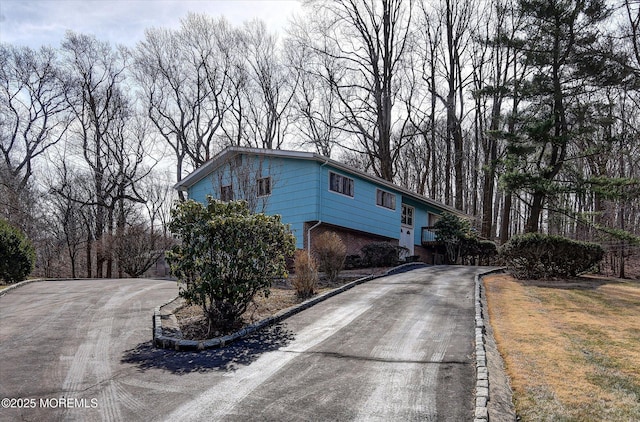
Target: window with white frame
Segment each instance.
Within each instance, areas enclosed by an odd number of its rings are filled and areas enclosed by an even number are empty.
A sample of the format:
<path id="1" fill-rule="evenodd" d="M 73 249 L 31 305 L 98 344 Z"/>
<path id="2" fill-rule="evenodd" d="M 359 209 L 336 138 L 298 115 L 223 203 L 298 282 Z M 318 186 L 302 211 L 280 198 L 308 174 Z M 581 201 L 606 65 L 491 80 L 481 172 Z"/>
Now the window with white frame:
<path id="1" fill-rule="evenodd" d="M 428 219 L 427 224 L 429 227 L 433 227 L 439 220 L 441 216 L 440 215 L 429 212 L 428 215 Z"/>
<path id="2" fill-rule="evenodd" d="M 402 209 L 401 224 L 407 227 L 413 227 L 414 212 L 414 208 L 410 206 L 403 204 Z"/>
<path id="3" fill-rule="evenodd" d="M 266 178 L 261 178 L 257 180 L 257 196 L 260 197 L 267 196 L 271 194 L 271 177 L 264 177 Z"/>
<path id="4" fill-rule="evenodd" d="M 221 200 L 226 202 L 231 201 L 234 199 L 233 190 L 233 186 L 231 185 L 224 185 L 226 186 L 221 186 L 220 194 L 220 198 Z"/>
<path id="5" fill-rule="evenodd" d="M 395 194 L 380 189 L 376 189 L 376 205 L 380 206 L 394 210 L 396 209 L 396 198 Z"/>
<path id="6" fill-rule="evenodd" d="M 352 197 L 354 196 L 354 180 L 350 178 L 336 173 L 330 172 L 329 175 L 329 190 L 338 193 Z"/>

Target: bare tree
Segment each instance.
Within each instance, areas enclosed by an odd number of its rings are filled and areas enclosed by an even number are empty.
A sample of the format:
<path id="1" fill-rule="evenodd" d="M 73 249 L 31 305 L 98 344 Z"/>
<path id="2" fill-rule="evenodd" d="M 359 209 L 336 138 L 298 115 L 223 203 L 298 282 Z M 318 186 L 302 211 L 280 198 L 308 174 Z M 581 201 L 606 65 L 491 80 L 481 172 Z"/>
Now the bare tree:
<path id="1" fill-rule="evenodd" d="M 74 113 L 75 121 L 71 134 L 80 144 L 83 160 L 92 181 L 92 196 L 84 199 L 82 204 L 95 210 L 93 217 L 94 227 L 92 231 L 96 249 L 96 276 L 102 278 L 106 263 L 106 276 L 111 278 L 114 264 L 111 241 L 114 229 L 122 231 L 125 226 L 127 202 L 144 202 L 136 190 L 137 183 L 147 174 L 142 162 L 145 156 L 144 144 L 146 133 L 140 120 L 135 119 L 130 100 L 126 95 L 124 85 L 126 64 L 124 51 L 113 50 L 109 44 L 101 42 L 90 36 L 68 33 L 63 45 L 68 66 L 70 86 L 75 88 L 68 93 L 68 100 Z"/>
<path id="2" fill-rule="evenodd" d="M 87 249 L 91 246 L 86 242 L 91 242 L 91 234 L 92 227 L 90 213 L 91 209 L 83 204 L 87 197 L 87 188 L 91 191 L 91 184 L 88 179 L 74 173 L 73 169 L 68 168 L 66 160 L 62 159 L 60 165 L 56 169 L 58 174 L 52 177 L 49 198 L 53 216 L 57 224 L 58 233 L 57 237 L 63 240 L 68 255 L 72 278 L 76 278 L 78 274 L 78 264 L 83 245 Z M 88 277 L 91 269 L 87 269 Z"/>
<path id="3" fill-rule="evenodd" d="M 522 23 L 512 0 L 494 0 L 490 5 L 484 25 L 478 28 L 477 41 L 473 58 L 475 111 L 477 126 L 476 131 L 482 149 L 483 177 L 481 192 L 482 204 L 480 231 L 483 237 L 492 238 L 497 234 L 494 223 L 497 177 L 501 157 L 504 151 L 503 136 L 508 130 L 505 106 L 510 99 L 513 105 L 511 113 L 517 110 L 518 101 L 515 90 L 520 85 L 516 78 L 522 78 L 526 69 L 526 62 L 521 64 L 517 62 L 520 43 L 515 35 L 522 27 Z"/>
<path id="4" fill-rule="evenodd" d="M 418 22 L 418 29 L 415 36 L 415 46 L 413 50 L 412 63 L 408 68 L 411 73 L 411 95 L 407 95 L 406 101 L 410 103 L 407 108 L 413 127 L 422 134 L 423 139 L 427 146 L 428 158 L 424 157 L 430 164 L 425 171 L 429 186 L 429 195 L 435 199 L 444 200 L 444 185 L 450 186 L 450 148 L 441 148 L 440 141 L 443 137 L 439 132 L 439 119 L 438 98 L 435 94 L 439 81 L 439 47 L 442 42 L 442 20 L 436 15 L 427 9 L 427 4 L 422 2 Z M 448 155 L 437 154 L 443 150 L 447 150 Z M 426 193 L 427 186 L 422 193 Z"/>
<path id="5" fill-rule="evenodd" d="M 64 98 L 65 86 L 60 77 L 58 60 L 55 50 L 44 46 L 38 50 L 1 44 L 0 49 L 0 195 L 2 214 L 23 227 L 26 216 L 19 217 L 28 207 L 23 197 L 33 174 L 35 161 L 63 138 L 69 123 L 68 105 Z"/>
<path id="6" fill-rule="evenodd" d="M 471 42 L 475 22 L 474 17 L 481 13 L 478 3 L 474 1 L 456 2 L 445 0 L 429 8 L 425 2 L 422 9 L 424 17 L 423 21 L 429 26 L 422 31 L 429 71 L 425 76 L 432 95 L 440 101 L 446 111 L 446 132 L 445 145 L 446 151 L 444 193 L 445 201 L 459 209 L 464 209 L 463 196 L 465 182 L 464 157 L 463 121 L 466 115 L 465 102 L 465 93 L 471 82 L 471 75 L 468 70 Z M 453 172 L 454 182 L 453 187 L 449 178 Z"/>
<path id="7" fill-rule="evenodd" d="M 401 145 L 393 142 L 393 132 L 403 134 L 403 127 L 407 124 L 406 116 L 396 112 L 399 91 L 402 84 L 401 71 L 409 51 L 412 7 L 412 0 L 343 0 L 334 2 L 322 1 L 311 1 L 307 3 L 311 8 L 315 19 L 311 28 L 298 28 L 296 35 L 298 42 L 308 47 L 320 57 L 329 58 L 335 66 L 317 69 L 329 89 L 333 90 L 341 105 L 341 116 L 340 129 L 352 137 L 367 154 L 375 174 L 387 180 L 394 180 L 394 163 L 399 154 Z"/>
<path id="8" fill-rule="evenodd" d="M 85 205 L 95 206 L 95 226 L 93 232 L 96 244 L 96 276 L 103 277 L 103 266 L 108 258 L 107 245 L 102 241 L 108 224 L 110 195 L 115 187 L 108 177 L 111 154 L 108 137 L 122 118 L 127 104 L 119 85 L 124 76 L 124 66 L 120 56 L 106 43 L 100 42 L 94 37 L 68 32 L 62 47 L 67 56 L 70 86 L 75 88 L 68 92 L 68 98 L 75 116 L 77 125 L 73 128 L 73 134 L 80 142 L 84 161 L 90 170 L 93 186 L 93 198 L 85 200 Z"/>
<path id="9" fill-rule="evenodd" d="M 259 20 L 255 20 L 245 24 L 240 34 L 240 47 L 245 59 L 242 64 L 245 69 L 246 82 L 243 93 L 245 97 L 245 126 L 243 131 L 247 146 L 271 149 L 279 149 L 282 145 L 289 122 L 290 105 L 294 95 L 298 81 L 298 74 L 282 63 L 282 55 L 279 49 L 276 34 L 268 33 L 265 23 Z"/>
<path id="10" fill-rule="evenodd" d="M 278 182 L 278 166 L 271 160 L 256 156 L 238 154 L 232 156 L 221 164 L 212 181 L 214 196 L 224 201 L 233 200 L 244 200 L 252 212 L 266 212 L 271 192 Z"/>
<path id="11" fill-rule="evenodd" d="M 146 31 L 145 40 L 139 43 L 134 53 L 134 67 L 136 79 L 142 88 L 142 96 L 148 116 L 174 153 L 176 164 L 176 180 L 181 181 L 186 164 L 198 166 L 213 156 L 221 148 L 216 143 L 216 134 L 220 129 L 226 112 L 230 106 L 230 101 L 227 97 L 229 80 L 232 69 L 232 52 L 235 36 L 225 19 L 216 20 L 202 15 L 189 14 L 182 23 L 180 30 L 153 28 Z M 190 163 L 184 163 L 187 158 Z"/>
<path id="12" fill-rule="evenodd" d="M 131 277 L 138 277 L 142 275 L 153 266 L 164 253 L 169 244 L 168 240 L 159 233 L 155 232 L 143 224 L 135 224 L 128 227 L 114 239 L 116 255 L 119 263 L 119 267 L 125 273 Z"/>
<path id="13" fill-rule="evenodd" d="M 153 171 L 145 180 L 142 190 L 142 195 L 146 200 L 145 205 L 149 219 L 150 228 L 153 233 L 160 231 L 164 239 L 168 239 L 168 226 L 170 219 L 170 213 L 175 197 L 175 192 L 168 180 L 164 181 Z M 160 230 L 155 229 L 159 224 Z"/>
<path id="14" fill-rule="evenodd" d="M 623 64 L 629 66 L 634 72 L 636 79 L 640 79 L 640 1 L 636 0 L 624 0 L 623 3 L 624 13 L 626 20 L 626 24 L 624 25 L 623 36 L 630 47 L 632 60 Z"/>
<path id="15" fill-rule="evenodd" d="M 293 100 L 294 118 L 297 129 L 303 139 L 299 142 L 303 146 L 312 145 L 316 152 L 324 156 L 330 157 L 333 149 L 336 145 L 339 138 L 338 122 L 339 118 L 338 110 L 339 106 L 337 95 L 323 83 L 323 78 L 316 70 L 314 61 L 317 57 L 309 47 L 295 42 L 288 42 L 287 47 L 287 55 L 290 66 L 297 72 L 298 86 Z"/>

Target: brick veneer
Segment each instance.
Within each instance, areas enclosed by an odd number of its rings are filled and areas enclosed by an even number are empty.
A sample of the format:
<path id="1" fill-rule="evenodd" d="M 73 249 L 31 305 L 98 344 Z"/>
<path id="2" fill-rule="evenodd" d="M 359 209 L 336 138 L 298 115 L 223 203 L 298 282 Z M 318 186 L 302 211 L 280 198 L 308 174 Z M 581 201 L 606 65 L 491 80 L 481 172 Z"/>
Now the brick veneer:
<path id="1" fill-rule="evenodd" d="M 364 245 L 375 242 L 385 241 L 398 246 L 398 240 L 381 236 L 377 236 L 366 233 L 348 229 L 342 227 L 325 224 L 321 224 L 321 225 L 313 229 L 311 233 L 311 245 L 312 251 L 315 247 L 316 241 L 324 232 L 334 232 L 338 234 L 347 248 L 347 255 L 354 255 L 359 253 Z M 304 244 L 306 249 L 308 240 L 307 237 L 309 228 L 316 224 L 316 222 L 307 222 L 304 226 Z"/>
<path id="2" fill-rule="evenodd" d="M 316 241 L 320 235 L 326 232 L 334 232 L 338 234 L 347 247 L 347 255 L 354 255 L 359 254 L 362 247 L 370 243 L 385 241 L 393 245 L 399 245 L 399 240 L 357 231 L 324 223 L 313 229 L 311 233 L 311 244 L 312 251 L 315 247 Z M 417 245 L 414 248 L 414 255 L 420 256 L 420 261 L 430 264 L 437 264 L 441 263 L 432 248 L 427 248 Z M 308 229 L 318 222 L 306 222 L 304 228 L 304 244 L 306 249 L 307 241 Z"/>

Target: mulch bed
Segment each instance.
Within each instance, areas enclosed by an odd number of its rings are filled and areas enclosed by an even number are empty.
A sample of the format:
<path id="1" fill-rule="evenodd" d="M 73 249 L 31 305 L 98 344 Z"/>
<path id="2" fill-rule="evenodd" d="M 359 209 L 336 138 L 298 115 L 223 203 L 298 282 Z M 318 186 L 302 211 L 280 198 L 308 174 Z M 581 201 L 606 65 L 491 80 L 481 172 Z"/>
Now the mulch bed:
<path id="1" fill-rule="evenodd" d="M 208 322 L 203 313 L 202 308 L 196 305 L 187 305 L 177 310 L 175 314 L 184 339 L 193 340 L 204 340 L 210 337 L 216 337 L 226 335 L 241 329 L 245 326 L 252 324 L 275 314 L 279 311 L 301 303 L 306 299 L 298 298 L 295 291 L 289 281 L 282 280 L 274 283 L 270 289 L 270 296 L 266 298 L 262 295 L 257 295 L 241 318 L 237 326 L 226 332 L 218 327 L 213 327 L 211 336 L 207 336 L 208 328 Z M 321 278 L 315 294 L 320 294 L 360 278 L 373 274 L 382 274 L 389 268 L 373 268 L 371 269 L 342 271 L 338 281 L 333 283 Z"/>

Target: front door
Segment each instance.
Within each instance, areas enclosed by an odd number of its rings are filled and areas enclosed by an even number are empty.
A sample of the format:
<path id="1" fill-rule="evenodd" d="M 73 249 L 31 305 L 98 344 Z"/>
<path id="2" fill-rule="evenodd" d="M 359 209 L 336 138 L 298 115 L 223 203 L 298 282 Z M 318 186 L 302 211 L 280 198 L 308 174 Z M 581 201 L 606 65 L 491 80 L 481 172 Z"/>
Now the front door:
<path id="1" fill-rule="evenodd" d="M 414 208 L 408 205 L 402 204 L 402 209 L 401 232 L 399 242 L 399 246 L 407 249 L 408 250 L 402 258 L 406 258 L 408 256 L 414 255 Z"/>

